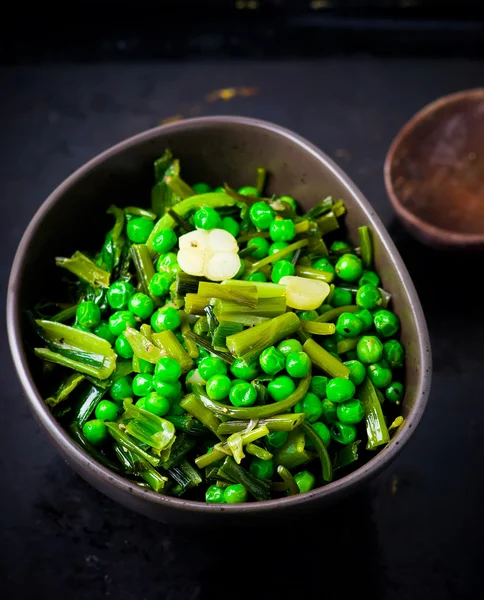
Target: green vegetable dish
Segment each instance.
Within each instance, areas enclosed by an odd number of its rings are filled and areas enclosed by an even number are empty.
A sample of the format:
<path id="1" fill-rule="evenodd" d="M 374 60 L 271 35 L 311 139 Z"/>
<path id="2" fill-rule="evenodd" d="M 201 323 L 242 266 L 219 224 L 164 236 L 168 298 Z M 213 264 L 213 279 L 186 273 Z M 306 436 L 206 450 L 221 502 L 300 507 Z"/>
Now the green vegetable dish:
<path id="1" fill-rule="evenodd" d="M 234 190 L 227 183 L 215 189 L 202 181 L 191 186 L 181 178 L 179 161 L 168 151 L 153 164 L 155 177 L 150 208 L 111 206 L 108 211 L 111 221 L 101 249 L 82 248 L 70 257 L 55 258 L 64 282 L 62 297 L 48 298 L 27 314 L 35 331 L 35 354 L 40 363 L 48 408 L 77 444 L 101 464 L 137 485 L 166 495 L 227 504 L 269 500 L 307 492 L 350 473 L 385 447 L 404 420 L 398 411 L 404 396 L 404 348 L 398 339 L 400 323 L 373 263 L 372 231 L 365 225 L 358 229 L 359 239 L 352 243 L 344 235 L 345 202 L 327 197 L 304 214 L 296 200 L 289 196 L 264 196 L 266 172 L 260 167 L 254 175 L 256 185 Z"/>

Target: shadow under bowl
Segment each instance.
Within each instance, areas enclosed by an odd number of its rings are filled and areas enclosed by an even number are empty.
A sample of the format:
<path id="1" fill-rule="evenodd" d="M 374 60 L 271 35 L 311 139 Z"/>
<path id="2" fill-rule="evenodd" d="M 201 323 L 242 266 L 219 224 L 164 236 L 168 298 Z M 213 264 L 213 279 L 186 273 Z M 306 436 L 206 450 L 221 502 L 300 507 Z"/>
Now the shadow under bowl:
<path id="1" fill-rule="evenodd" d="M 385 162 L 384 175 L 386 189 L 395 210 L 406 228 L 419 240 L 431 246 L 442 248 L 484 249 L 484 89 L 474 89 L 443 97 L 423 108 L 402 128 L 390 146 Z"/>
<path id="2" fill-rule="evenodd" d="M 425 409 L 431 382 L 431 357 L 427 327 L 414 286 L 398 252 L 383 225 L 361 193 L 346 175 L 320 150 L 292 132 L 267 122 L 238 117 L 208 117 L 182 121 L 141 133 L 109 149 L 83 166 L 60 185 L 41 206 L 24 233 L 13 263 L 8 291 L 7 318 L 9 341 L 16 369 L 33 414 L 59 453 L 84 479 L 109 497 L 134 510 L 160 521 L 199 525 L 265 522 L 269 519 L 319 509 L 354 491 L 389 465 L 410 438 Z M 334 482 L 301 495 L 257 503 L 217 505 L 166 496 L 144 489 L 106 469 L 74 443 L 53 417 L 43 399 L 43 381 L 26 343 L 27 330 L 22 317 L 24 311 L 46 297 L 55 299 L 61 278 L 54 262 L 54 256 L 69 256 L 74 250 L 100 247 L 111 222 L 105 211 L 111 203 L 121 206 L 149 203 L 153 177 L 153 162 L 168 146 L 181 161 L 184 177 L 188 181 L 206 181 L 214 186 L 226 181 L 236 188 L 253 180 L 257 167 L 263 165 L 269 170 L 268 193 L 290 194 L 300 200 L 306 209 L 330 194 L 345 201 L 348 211 L 345 220 L 350 237 L 356 242 L 358 225 L 368 224 L 373 231 L 375 264 L 382 278 L 383 285 L 392 295 L 393 308 L 400 317 L 402 325 L 402 341 L 406 348 L 406 393 L 402 406 L 406 422 L 390 444 L 357 470 Z"/>

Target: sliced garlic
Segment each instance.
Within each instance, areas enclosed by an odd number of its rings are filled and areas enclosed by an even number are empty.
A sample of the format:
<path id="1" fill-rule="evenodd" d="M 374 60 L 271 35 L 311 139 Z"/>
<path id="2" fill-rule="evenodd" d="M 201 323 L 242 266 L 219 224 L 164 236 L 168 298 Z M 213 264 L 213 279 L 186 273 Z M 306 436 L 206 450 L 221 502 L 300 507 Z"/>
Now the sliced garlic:
<path id="1" fill-rule="evenodd" d="M 286 285 L 286 302 L 287 306 L 300 310 L 314 310 L 320 307 L 330 292 L 330 286 L 325 282 L 317 280 L 313 280 L 296 276 L 285 276 L 280 279 L 279 284 Z"/>
<path id="2" fill-rule="evenodd" d="M 208 247 L 214 252 L 238 252 L 238 245 L 235 237 L 228 232 L 222 229 L 211 229 L 208 234 Z"/>
<path id="3" fill-rule="evenodd" d="M 240 259 L 237 253 L 231 252 L 217 252 L 205 262 L 204 275 L 209 279 L 213 281 L 220 281 L 233 278 L 240 269 L 241 263 Z"/>
<path id="4" fill-rule="evenodd" d="M 195 276 L 203 276 L 204 272 L 204 253 L 197 249 L 180 249 L 177 256 L 178 262 L 181 269 L 186 273 Z"/>
<path id="5" fill-rule="evenodd" d="M 179 246 L 180 250 L 196 250 L 202 252 L 207 248 L 208 242 L 209 232 L 203 229 L 199 229 L 190 232 L 179 237 Z"/>
<path id="6" fill-rule="evenodd" d="M 178 263 L 183 271 L 194 276 L 204 276 L 213 281 L 220 281 L 234 277 L 240 269 L 241 263 L 238 253 L 238 245 L 235 237 L 225 230 L 219 229 L 205 230 L 199 229 L 180 236 L 179 241 Z"/>

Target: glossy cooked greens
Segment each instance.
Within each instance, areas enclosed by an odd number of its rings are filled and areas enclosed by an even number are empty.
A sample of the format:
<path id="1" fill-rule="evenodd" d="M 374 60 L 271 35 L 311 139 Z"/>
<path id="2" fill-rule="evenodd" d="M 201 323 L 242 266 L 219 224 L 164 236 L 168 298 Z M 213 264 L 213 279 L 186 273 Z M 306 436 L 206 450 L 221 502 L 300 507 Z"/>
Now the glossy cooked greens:
<path id="1" fill-rule="evenodd" d="M 39 339 L 34 353 L 43 364 L 47 405 L 77 443 L 98 462 L 139 485 L 167 495 L 187 497 L 213 503 L 236 503 L 267 500 L 310 491 L 354 470 L 390 441 L 390 433 L 403 424 L 397 410 L 404 396 L 403 369 L 405 351 L 398 339 L 400 322 L 374 268 L 372 233 L 366 225 L 359 228 L 359 239 L 352 243 L 344 238 L 344 202 L 327 197 L 304 214 L 292 196 L 264 196 L 265 169 L 257 169 L 255 185 L 234 190 L 227 184 L 215 189 L 203 182 L 188 185 L 181 177 L 180 162 L 168 151 L 154 163 L 155 180 L 150 208 L 111 206 L 108 211 L 114 221 L 97 253 L 88 247 L 56 260 L 69 281 L 67 302 L 57 303 L 51 298 L 28 313 Z"/>

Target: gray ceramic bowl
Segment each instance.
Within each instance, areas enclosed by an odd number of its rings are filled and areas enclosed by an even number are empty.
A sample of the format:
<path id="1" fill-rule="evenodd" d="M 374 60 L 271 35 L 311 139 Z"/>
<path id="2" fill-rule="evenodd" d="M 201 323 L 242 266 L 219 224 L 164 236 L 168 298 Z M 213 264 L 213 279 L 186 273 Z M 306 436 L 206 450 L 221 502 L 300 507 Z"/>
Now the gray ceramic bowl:
<path id="1" fill-rule="evenodd" d="M 394 244 L 371 206 L 352 182 L 323 152 L 292 132 L 270 123 L 239 117 L 210 117 L 187 120 L 146 131 L 119 144 L 91 160 L 62 183 L 42 205 L 25 231 L 14 260 L 8 290 L 7 319 L 9 340 L 16 369 L 34 416 L 63 458 L 88 482 L 116 501 L 147 516 L 166 522 L 188 523 L 249 523 L 289 514 L 301 514 L 334 502 L 363 484 L 387 467 L 410 438 L 425 409 L 431 382 L 431 357 L 427 327 L 414 286 Z M 46 288 L 60 279 L 53 262 L 56 255 L 68 255 L 91 239 L 94 247 L 99 245 L 110 222 L 103 214 L 110 203 L 125 205 L 149 202 L 152 179 L 152 162 L 169 146 L 181 160 L 184 177 L 189 181 L 205 180 L 212 183 L 227 181 L 235 188 L 253 180 L 256 166 L 264 165 L 270 171 L 269 190 L 294 196 L 308 208 L 328 194 L 343 198 L 349 210 L 346 219 L 350 235 L 355 238 L 357 225 L 368 224 L 375 233 L 375 260 L 385 288 L 391 292 L 395 309 L 402 321 L 402 338 L 407 350 L 406 374 L 408 387 L 402 409 L 407 422 L 390 445 L 357 470 L 341 479 L 303 495 L 263 502 L 238 505 L 214 505 L 163 496 L 141 488 L 107 470 L 78 447 L 54 420 L 41 398 L 42 382 L 26 354 L 22 317 L 23 309 L 34 306 Z"/>

